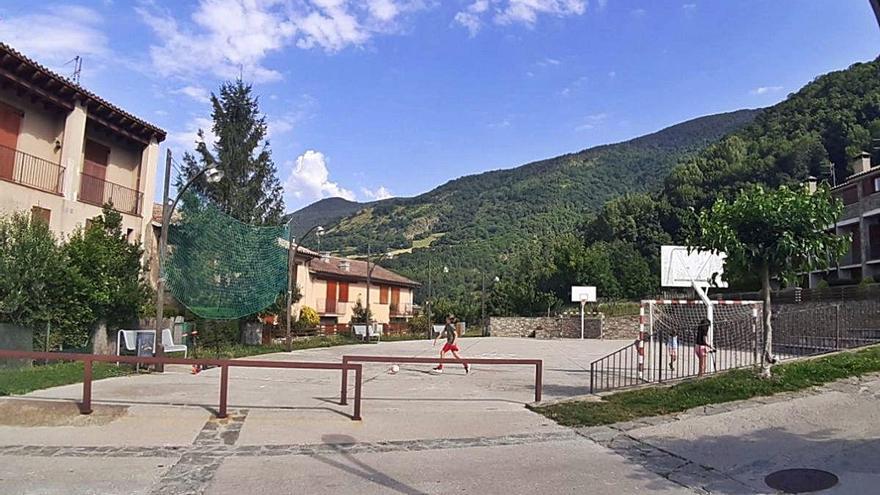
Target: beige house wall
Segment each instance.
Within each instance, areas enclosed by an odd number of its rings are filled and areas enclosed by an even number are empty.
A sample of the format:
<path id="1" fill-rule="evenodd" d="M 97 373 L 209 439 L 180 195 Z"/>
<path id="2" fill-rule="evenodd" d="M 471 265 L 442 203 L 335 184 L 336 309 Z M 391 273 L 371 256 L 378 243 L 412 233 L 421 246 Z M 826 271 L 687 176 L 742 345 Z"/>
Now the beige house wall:
<path id="1" fill-rule="evenodd" d="M 354 315 L 354 308 L 359 299 L 363 306 L 366 306 L 366 282 L 349 282 L 349 293 L 348 302 L 341 302 L 337 304 L 339 314 L 326 314 L 321 311 L 325 308 L 327 281 L 313 274 L 309 273 L 307 267 L 299 266 L 297 282 L 303 295 L 300 301 L 294 305 L 294 310 L 297 315 L 303 306 L 307 306 L 317 310 L 320 316 L 329 318 L 336 317 L 338 323 L 345 324 L 350 323 Z M 387 323 L 391 321 L 390 308 L 390 295 L 388 303 L 380 303 L 380 291 L 378 286 L 374 284 L 370 286 L 370 302 L 373 318 L 380 323 Z M 413 299 L 412 289 L 400 287 L 400 308 L 411 307 Z"/>
<path id="2" fill-rule="evenodd" d="M 79 104 L 70 112 L 65 114 L 45 109 L 42 105 L 32 104 L 29 98 L 21 98 L 6 90 L 0 90 L 0 101 L 23 111 L 23 116 L 16 148 L 20 151 L 66 167 L 63 179 L 62 196 L 6 181 L 0 181 L 0 215 L 21 211 L 29 215 L 34 205 L 50 210 L 50 229 L 60 238 L 66 238 L 78 228 L 83 227 L 88 220 L 101 214 L 101 207 L 78 201 L 80 177 L 83 168 L 84 148 L 88 110 Z M 143 146 L 128 144 L 90 133 L 88 137 L 110 148 L 110 153 L 106 180 L 131 189 L 138 189 L 145 193 L 140 216 L 122 212 L 123 232 L 129 234 L 131 242 L 149 238 L 148 233 L 152 200 L 158 156 L 158 144 L 154 139 L 149 145 Z"/>

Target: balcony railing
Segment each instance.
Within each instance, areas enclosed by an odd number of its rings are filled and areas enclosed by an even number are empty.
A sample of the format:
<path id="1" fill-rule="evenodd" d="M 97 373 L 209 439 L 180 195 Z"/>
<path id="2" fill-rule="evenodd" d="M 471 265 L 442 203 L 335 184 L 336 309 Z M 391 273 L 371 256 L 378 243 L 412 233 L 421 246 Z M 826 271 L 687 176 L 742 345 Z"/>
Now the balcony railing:
<path id="1" fill-rule="evenodd" d="M 103 206 L 104 204 L 111 203 L 114 209 L 120 212 L 136 215 L 140 215 L 143 195 L 140 191 L 122 186 L 106 180 L 82 173 L 81 178 L 79 197 L 79 201 L 99 206 Z"/>
<path id="2" fill-rule="evenodd" d="M 321 315 L 342 315 L 346 313 L 348 305 L 348 303 L 334 300 L 318 299 L 315 310 Z"/>
<path id="3" fill-rule="evenodd" d="M 0 179 L 55 194 L 61 194 L 64 174 L 64 167 L 50 161 L 23 152 L 13 148 L 0 146 Z"/>
<path id="4" fill-rule="evenodd" d="M 396 305 L 392 304 L 390 307 L 390 315 L 395 317 L 408 316 L 413 316 L 413 307 L 411 303 L 400 303 Z"/>

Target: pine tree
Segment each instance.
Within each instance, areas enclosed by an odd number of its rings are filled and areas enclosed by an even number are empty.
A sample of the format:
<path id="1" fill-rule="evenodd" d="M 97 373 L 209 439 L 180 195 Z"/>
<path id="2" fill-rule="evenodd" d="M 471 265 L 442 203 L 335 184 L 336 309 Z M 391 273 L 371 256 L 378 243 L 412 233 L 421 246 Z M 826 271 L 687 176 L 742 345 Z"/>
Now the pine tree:
<path id="1" fill-rule="evenodd" d="M 252 86 L 239 79 L 221 84 L 219 95 L 211 94 L 213 126 L 212 130 L 217 140 L 212 143 L 205 142 L 203 130 L 199 130 L 195 153 L 186 153 L 183 159 L 184 165 L 179 182 L 184 182 L 208 165 L 219 163 L 224 173 L 224 178 L 219 182 L 196 181 L 191 187 L 194 192 L 240 221 L 252 224 L 264 224 L 279 223 L 284 212 L 282 190 L 266 136 L 267 128 L 265 117 L 260 114 L 257 97 L 253 95 Z"/>

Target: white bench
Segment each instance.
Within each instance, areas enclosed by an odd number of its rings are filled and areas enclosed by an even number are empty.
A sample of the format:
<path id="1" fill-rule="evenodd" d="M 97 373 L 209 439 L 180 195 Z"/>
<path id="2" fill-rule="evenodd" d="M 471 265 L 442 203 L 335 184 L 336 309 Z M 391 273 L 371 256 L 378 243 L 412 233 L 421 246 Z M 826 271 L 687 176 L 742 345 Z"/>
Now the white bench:
<path id="1" fill-rule="evenodd" d="M 381 337 L 383 329 L 383 324 L 374 324 L 370 329 L 370 338 L 373 339 L 381 340 Z M 355 337 L 365 340 L 367 337 L 367 325 L 353 325 Z"/>

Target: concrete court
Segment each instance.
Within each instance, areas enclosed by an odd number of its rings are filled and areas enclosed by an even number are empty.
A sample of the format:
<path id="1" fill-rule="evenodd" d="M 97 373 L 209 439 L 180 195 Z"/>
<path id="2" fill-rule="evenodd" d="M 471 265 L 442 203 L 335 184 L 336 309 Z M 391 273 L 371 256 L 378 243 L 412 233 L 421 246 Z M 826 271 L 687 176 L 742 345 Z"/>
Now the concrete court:
<path id="1" fill-rule="evenodd" d="M 367 365 L 362 423 L 347 419 L 350 409 L 337 406 L 339 377 L 335 372 L 240 369 L 231 372 L 230 391 L 231 417 L 227 420 L 212 420 L 209 409 L 216 407 L 218 370 L 192 376 L 178 369 L 162 375 L 142 375 L 95 382 L 95 416 L 67 416 L 49 426 L 0 426 L 0 481 L 3 493 L 57 493 L 232 494 L 254 489 L 269 493 L 483 493 L 487 494 L 550 493 L 772 493 L 761 481 L 769 472 L 790 467 L 816 467 L 835 472 L 842 482 L 829 493 L 873 493 L 880 480 L 880 432 L 880 379 L 834 384 L 811 394 L 746 402 L 709 415 L 697 410 L 675 417 L 608 430 L 615 442 L 593 441 L 554 424 L 522 407 L 532 399 L 533 370 L 527 367 L 477 367 L 469 377 L 452 364 L 442 376 L 427 375 L 427 366 L 405 366 L 399 375 L 388 375 L 386 365 Z M 583 394 L 590 360 L 629 342 L 549 341 L 491 338 L 463 340 L 464 355 L 486 357 L 537 357 L 545 360 L 545 398 Z M 336 361 L 343 353 L 430 355 L 437 349 L 422 341 L 310 350 L 267 356 L 272 359 Z M 80 386 L 67 386 L 0 401 L 0 408 L 13 401 L 50 400 L 68 404 L 79 396 Z M 688 472 L 696 469 L 712 476 L 711 483 Z M 115 411 L 101 417 L 101 406 Z"/>

